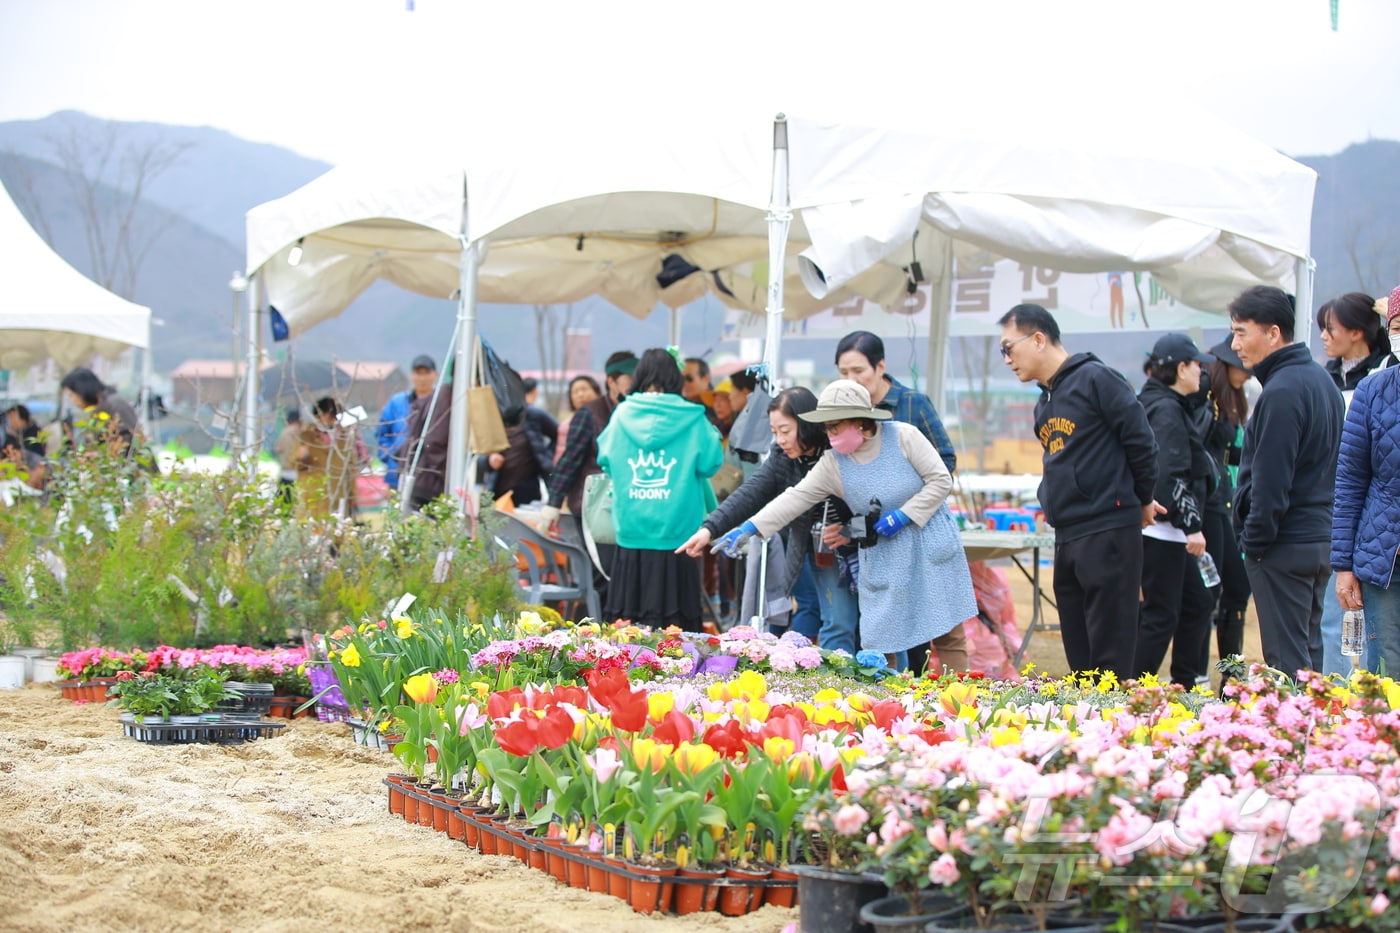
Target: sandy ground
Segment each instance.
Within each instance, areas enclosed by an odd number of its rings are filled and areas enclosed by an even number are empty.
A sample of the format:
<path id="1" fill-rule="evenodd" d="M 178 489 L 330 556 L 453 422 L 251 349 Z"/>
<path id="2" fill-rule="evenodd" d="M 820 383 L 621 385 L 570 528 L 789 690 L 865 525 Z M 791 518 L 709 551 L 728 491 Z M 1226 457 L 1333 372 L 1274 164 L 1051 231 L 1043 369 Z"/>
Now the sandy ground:
<path id="1" fill-rule="evenodd" d="M 644 918 L 611 897 L 570 890 L 506 857 L 482 856 L 441 834 L 389 817 L 382 779 L 394 762 L 385 752 L 354 746 L 346 726 L 298 719 L 279 736 L 239 746 L 148 746 L 122 736 L 115 709 L 66 701 L 51 685 L 0 692 L 0 928 L 9 931 L 304 931 L 318 928 L 369 931 L 421 928 L 460 931 L 707 931 L 733 933 L 777 931 L 797 917 L 797 911 L 768 907 L 741 919 L 709 914 L 680 918 Z M 1058 633 L 1036 633 L 1027 656 L 1042 670 L 1058 675 L 1066 670 Z M 1010 567 L 1021 623 L 1030 618 L 1031 587 Z M 1246 655 L 1261 657 L 1252 611 L 1246 635 Z M 1041 569 L 1048 593 L 1049 568 Z"/>
<path id="2" fill-rule="evenodd" d="M 389 817 L 383 779 L 394 760 L 386 753 L 353 745 L 347 726 L 297 719 L 280 736 L 237 746 L 151 746 L 123 737 L 115 710 L 65 701 L 52 686 L 36 684 L 0 693 L 0 929 L 8 931 L 270 931 L 423 929 L 461 931 L 711 931 L 715 933 L 773 933 L 797 918 L 797 910 L 768 907 L 746 917 L 727 918 L 715 913 L 679 918 L 644 918 L 613 897 L 572 890 L 508 857 L 482 856 L 441 834 Z"/>

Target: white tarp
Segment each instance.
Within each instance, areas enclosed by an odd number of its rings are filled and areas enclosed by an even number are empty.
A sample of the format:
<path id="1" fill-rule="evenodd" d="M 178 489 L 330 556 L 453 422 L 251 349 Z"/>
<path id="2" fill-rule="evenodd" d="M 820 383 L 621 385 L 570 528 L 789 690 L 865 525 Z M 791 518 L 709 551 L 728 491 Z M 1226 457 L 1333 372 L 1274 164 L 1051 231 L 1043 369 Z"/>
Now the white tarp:
<path id="1" fill-rule="evenodd" d="M 53 358 L 62 369 L 84 364 L 96 354 L 111 359 L 130 347 L 148 348 L 151 310 L 118 297 L 85 277 L 54 252 L 30 225 L 1 185 L 0 190 L 0 255 L 4 273 L 0 277 L 0 368 L 22 369 Z"/>

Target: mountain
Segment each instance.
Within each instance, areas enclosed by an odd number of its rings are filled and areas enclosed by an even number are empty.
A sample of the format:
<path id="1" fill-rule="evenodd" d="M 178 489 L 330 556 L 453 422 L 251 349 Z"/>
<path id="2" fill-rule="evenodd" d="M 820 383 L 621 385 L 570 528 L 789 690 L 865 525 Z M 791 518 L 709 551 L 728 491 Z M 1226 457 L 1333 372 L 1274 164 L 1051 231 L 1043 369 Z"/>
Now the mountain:
<path id="1" fill-rule="evenodd" d="M 28 218 L 49 235 L 58 252 L 84 273 L 95 275 L 66 167 L 127 148 L 173 154 L 175 160 L 144 189 L 135 222 L 144 231 L 159 231 L 131 295 L 165 323 L 154 332 L 156 369 L 166 372 L 191 356 L 225 358 L 232 352 L 230 277 L 243 266 L 244 213 L 253 206 L 289 193 L 331 167 L 274 145 L 250 142 L 214 128 L 110 122 L 67 110 L 39 120 L 0 123 L 0 177 Z M 1400 281 L 1400 184 L 1400 142 L 1372 139 L 1337 154 L 1299 158 L 1320 173 L 1313 214 L 1313 246 L 1317 263 L 1315 294 L 1319 301 L 1356 288 L 1383 294 Z M 393 360 L 404 363 L 423 351 L 442 359 L 455 326 L 455 303 L 418 296 L 379 282 L 342 314 L 293 342 L 300 357 Z M 669 340 L 669 315 L 662 310 L 639 322 L 598 298 L 575 303 L 571 327 L 591 329 L 595 370 L 611 350 L 665 345 Z M 501 355 L 522 370 L 539 367 L 537 316 L 530 306 L 484 305 L 478 310 L 479 328 Z M 690 306 L 682 312 L 682 346 L 692 354 L 720 348 L 724 310 L 712 299 Z M 1111 363 L 1131 372 L 1140 365 L 1140 350 L 1108 335 L 1091 343 Z M 827 371 L 830 347 L 794 344 L 788 358 L 812 358 L 819 376 Z M 109 187 L 99 190 L 98 202 L 109 206 L 121 200 L 122 172 L 108 173 Z M 287 344 L 274 344 L 274 356 L 285 351 Z M 82 156 L 62 156 L 65 148 Z"/>

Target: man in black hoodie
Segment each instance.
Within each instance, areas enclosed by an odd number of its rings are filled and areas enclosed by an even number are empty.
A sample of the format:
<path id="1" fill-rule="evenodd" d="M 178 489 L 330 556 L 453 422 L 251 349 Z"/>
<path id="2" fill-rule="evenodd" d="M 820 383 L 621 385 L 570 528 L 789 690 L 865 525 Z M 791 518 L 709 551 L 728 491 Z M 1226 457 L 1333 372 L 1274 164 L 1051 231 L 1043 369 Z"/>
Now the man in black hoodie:
<path id="1" fill-rule="evenodd" d="M 1246 425 L 1233 517 L 1258 613 L 1262 646 L 1266 664 L 1293 677 L 1299 669 L 1318 670 L 1323 662 L 1320 621 L 1323 591 L 1330 578 L 1329 547 L 1336 468 L 1345 409 L 1341 393 L 1325 370 L 1313 360 L 1306 345 L 1293 343 L 1295 314 L 1292 299 L 1278 288 L 1257 286 L 1241 293 L 1229 306 L 1234 349 L 1264 387 Z"/>
<path id="2" fill-rule="evenodd" d="M 1054 584 L 1066 657 L 1072 670 L 1114 672 L 1121 681 L 1134 677 L 1139 593 L 1143 558 L 1141 531 L 1166 511 L 1152 499 L 1158 470 L 1156 442 L 1143 409 L 1127 380 L 1090 354 L 1069 354 L 1061 345 L 1058 324 L 1044 307 L 1021 303 L 1001 317 L 1001 354 L 1020 381 L 1038 383 L 1043 391 L 1035 411 L 1036 434 L 1044 449 L 1039 501 L 1056 533 Z"/>

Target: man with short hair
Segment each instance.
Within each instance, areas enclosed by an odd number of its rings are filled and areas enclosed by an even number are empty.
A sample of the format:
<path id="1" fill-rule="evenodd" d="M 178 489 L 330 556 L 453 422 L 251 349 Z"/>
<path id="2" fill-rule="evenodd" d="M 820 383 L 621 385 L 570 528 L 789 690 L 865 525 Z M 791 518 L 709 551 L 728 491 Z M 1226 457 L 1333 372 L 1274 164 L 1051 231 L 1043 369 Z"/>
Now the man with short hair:
<path id="1" fill-rule="evenodd" d="M 421 354 L 414 358 L 410 367 L 410 389 L 392 396 L 381 411 L 375 432 L 378 458 L 386 465 L 385 482 L 391 488 L 397 488 L 399 480 L 399 463 L 398 456 L 407 435 L 407 425 L 413 401 L 432 394 L 437 378 L 437 372 L 434 360 L 429 355 Z"/>
<path id="2" fill-rule="evenodd" d="M 1295 677 L 1299 669 L 1316 670 L 1323 664 L 1321 621 L 1323 590 L 1330 580 L 1330 541 L 1335 480 L 1345 405 L 1333 379 L 1313 360 L 1305 344 L 1293 343 L 1295 315 L 1294 302 L 1281 289 L 1258 285 L 1241 293 L 1230 305 L 1232 347 L 1264 387 L 1246 424 L 1234 507 L 1234 522 L 1256 604 L 1264 658 L 1269 666 Z"/>
<path id="3" fill-rule="evenodd" d="M 1152 499 L 1158 471 L 1156 441 L 1142 406 L 1125 378 L 1088 353 L 1070 355 L 1061 345 L 1059 325 L 1043 306 L 1021 303 L 1001 317 L 1001 355 L 1021 382 L 1036 382 L 1043 391 L 1035 409 L 1036 434 L 1044 449 L 1039 501 L 1048 523 L 1055 528 L 1054 585 L 1066 658 L 1073 671 L 1113 672 L 1122 682 L 1137 675 L 1134 665 L 1143 556 L 1141 533 L 1164 509 Z"/>

